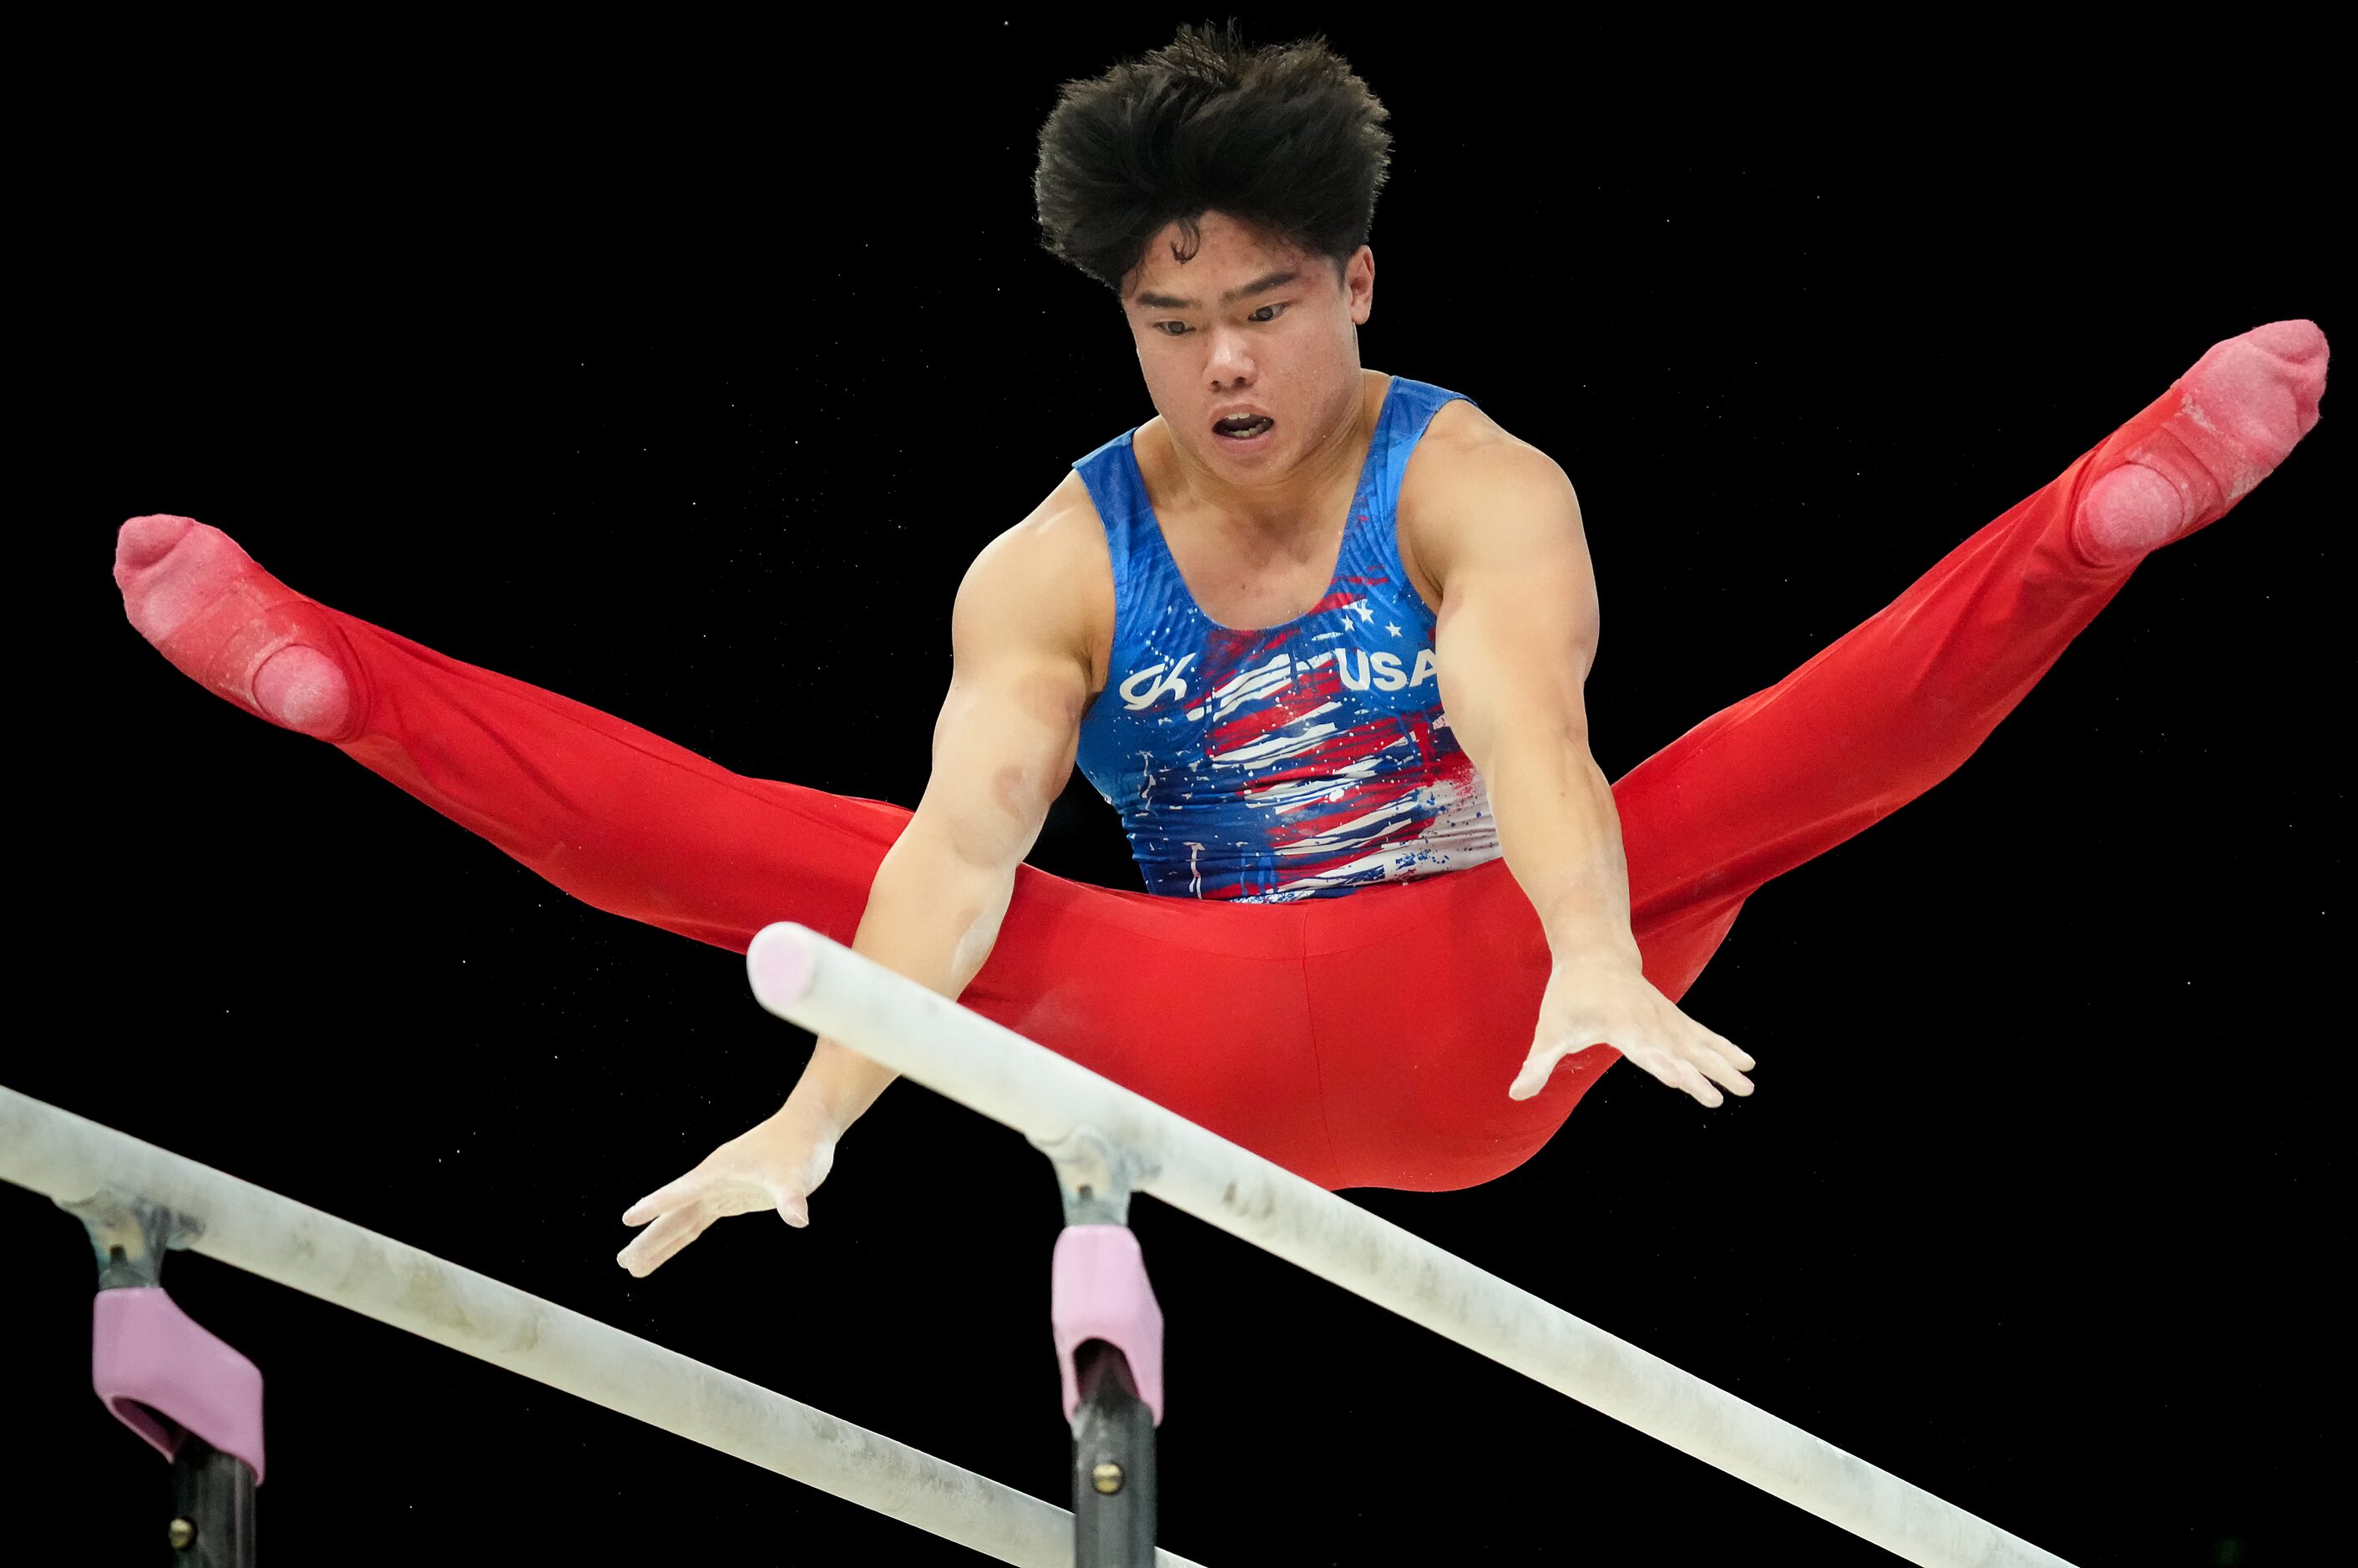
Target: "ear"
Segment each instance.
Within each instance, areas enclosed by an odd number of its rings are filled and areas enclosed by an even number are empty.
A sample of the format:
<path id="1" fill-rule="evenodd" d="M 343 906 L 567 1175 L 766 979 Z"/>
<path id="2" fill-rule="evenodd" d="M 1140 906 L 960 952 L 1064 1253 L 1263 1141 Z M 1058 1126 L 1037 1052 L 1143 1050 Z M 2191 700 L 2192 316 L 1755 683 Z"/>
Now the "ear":
<path id="1" fill-rule="evenodd" d="M 1355 325 L 1365 325 L 1371 314 L 1375 268 L 1371 247 L 1363 243 L 1346 262 L 1342 282 L 1352 320 Z"/>

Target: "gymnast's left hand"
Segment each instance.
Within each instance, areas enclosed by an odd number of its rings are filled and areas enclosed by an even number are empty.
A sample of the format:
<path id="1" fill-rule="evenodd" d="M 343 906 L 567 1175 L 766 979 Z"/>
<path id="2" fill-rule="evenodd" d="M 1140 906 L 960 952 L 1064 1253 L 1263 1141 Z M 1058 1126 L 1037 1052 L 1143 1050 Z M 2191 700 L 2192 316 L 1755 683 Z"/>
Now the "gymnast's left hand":
<path id="1" fill-rule="evenodd" d="M 1617 955 L 1560 959 L 1552 966 L 1531 1052 L 1508 1094 L 1518 1101 L 1538 1095 L 1563 1057 L 1598 1045 L 1609 1045 L 1665 1085 L 1685 1092 L 1708 1108 L 1724 1104 L 1723 1089 L 1740 1097 L 1751 1095 L 1754 1086 L 1744 1074 L 1756 1065 L 1755 1059 L 1728 1040 L 1693 1022 L 1645 978 L 1638 963 Z"/>

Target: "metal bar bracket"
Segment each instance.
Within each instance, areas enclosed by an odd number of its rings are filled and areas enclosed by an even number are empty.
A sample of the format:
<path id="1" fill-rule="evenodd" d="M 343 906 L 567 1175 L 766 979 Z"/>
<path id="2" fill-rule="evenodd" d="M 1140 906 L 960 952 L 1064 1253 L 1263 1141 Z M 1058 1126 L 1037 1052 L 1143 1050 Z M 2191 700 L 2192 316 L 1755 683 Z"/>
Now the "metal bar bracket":
<path id="1" fill-rule="evenodd" d="M 1052 1142 L 1031 1140 L 1054 1165 L 1061 1187 L 1066 1225 L 1126 1225 L 1130 1195 L 1156 1173 L 1151 1163 L 1086 1125 Z"/>

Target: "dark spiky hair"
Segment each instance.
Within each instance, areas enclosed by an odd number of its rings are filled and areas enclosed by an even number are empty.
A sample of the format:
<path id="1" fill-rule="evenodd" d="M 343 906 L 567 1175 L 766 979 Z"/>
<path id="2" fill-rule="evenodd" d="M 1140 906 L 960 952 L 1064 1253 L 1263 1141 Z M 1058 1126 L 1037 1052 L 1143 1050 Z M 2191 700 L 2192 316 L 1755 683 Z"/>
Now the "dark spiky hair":
<path id="1" fill-rule="evenodd" d="M 1045 248 L 1118 292 L 1155 234 L 1174 222 L 1182 228 L 1176 259 L 1190 260 L 1201 242 L 1195 221 L 1217 210 L 1342 265 L 1366 240 L 1390 157 L 1385 110 L 1367 86 L 1321 37 L 1280 46 L 1252 48 L 1233 24 L 1182 27 L 1172 44 L 1091 80 L 1066 83 L 1040 135 L 1034 192 Z"/>

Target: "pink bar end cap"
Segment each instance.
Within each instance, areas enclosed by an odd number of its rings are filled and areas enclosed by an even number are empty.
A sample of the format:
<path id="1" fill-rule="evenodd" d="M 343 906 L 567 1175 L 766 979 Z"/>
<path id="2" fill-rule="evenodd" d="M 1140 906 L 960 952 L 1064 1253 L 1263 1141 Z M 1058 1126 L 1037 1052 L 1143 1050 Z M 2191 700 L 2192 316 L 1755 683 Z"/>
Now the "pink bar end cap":
<path id="1" fill-rule="evenodd" d="M 767 925 L 755 935 L 746 954 L 749 976 L 757 999 L 773 1011 L 802 999 L 809 991 L 816 971 L 815 935 L 805 926 L 792 923 L 779 923 Z"/>

